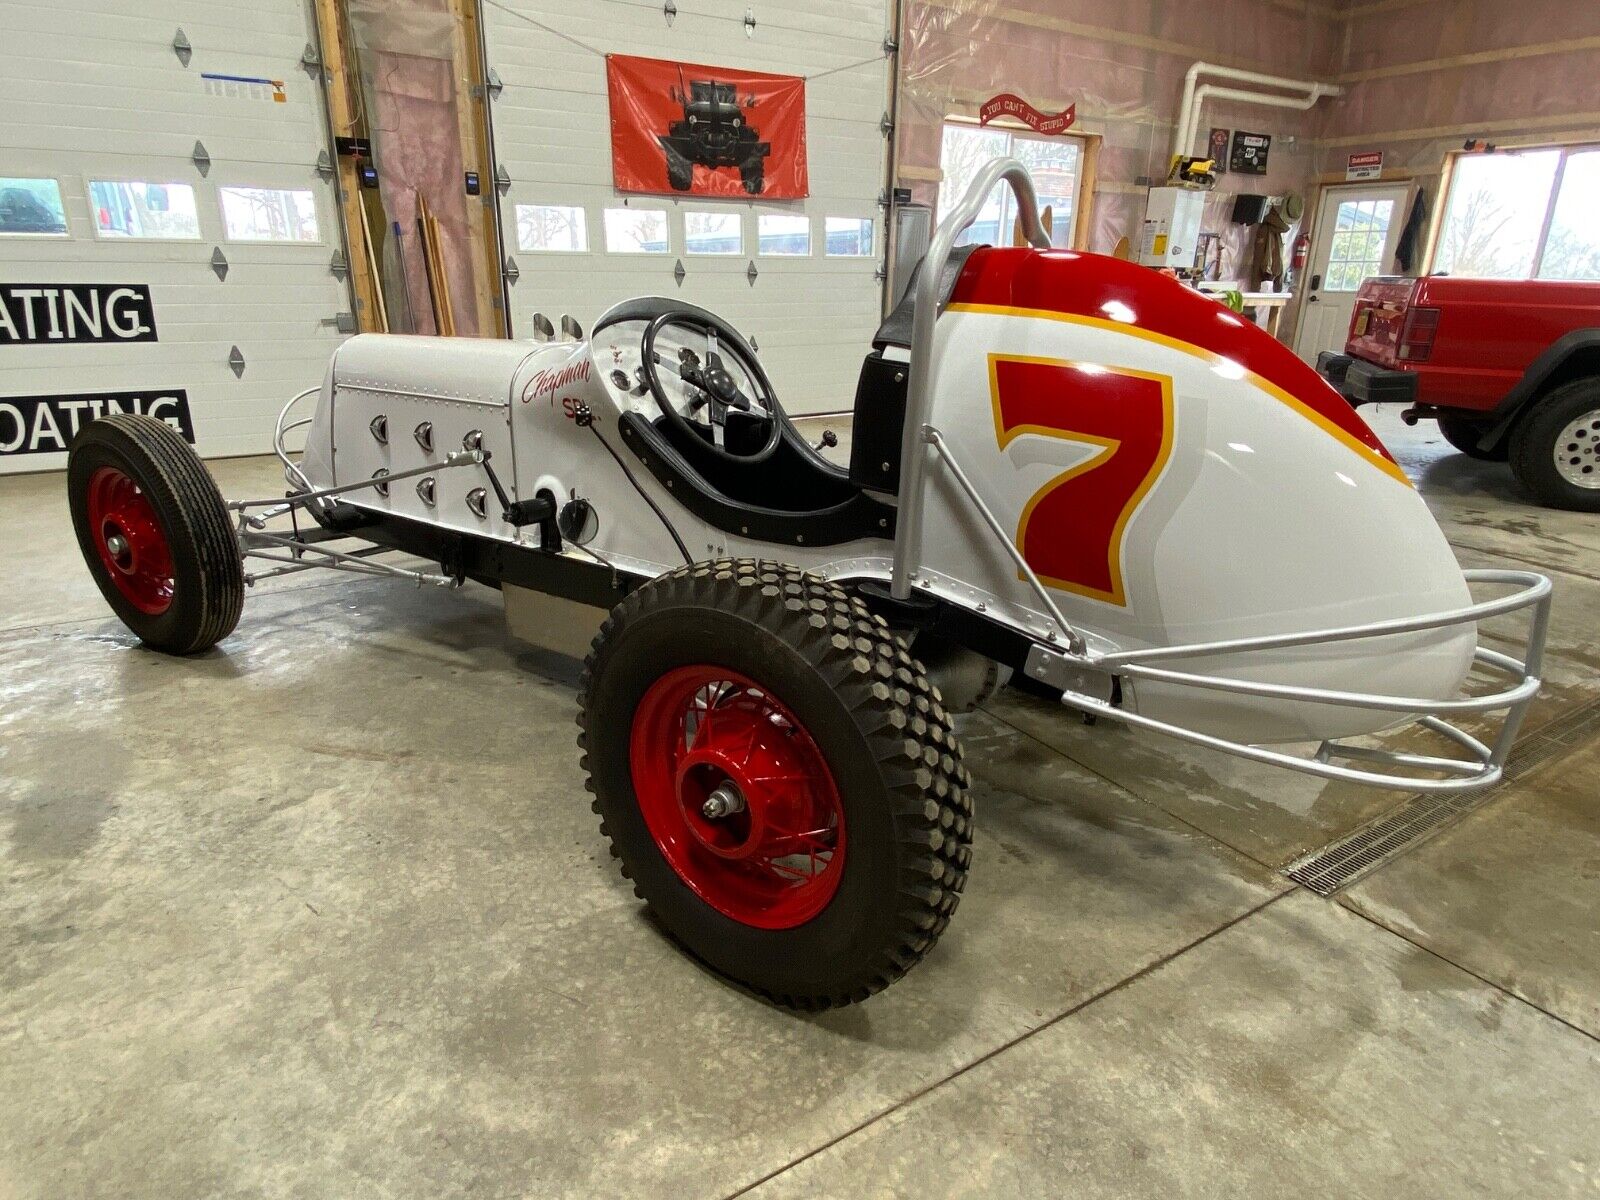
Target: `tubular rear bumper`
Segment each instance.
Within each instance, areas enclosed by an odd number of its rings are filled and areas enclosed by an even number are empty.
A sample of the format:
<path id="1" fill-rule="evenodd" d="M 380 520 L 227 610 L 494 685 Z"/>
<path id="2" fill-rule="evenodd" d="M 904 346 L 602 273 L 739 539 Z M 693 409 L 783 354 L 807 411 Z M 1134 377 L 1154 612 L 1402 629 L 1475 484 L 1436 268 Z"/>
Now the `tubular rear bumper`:
<path id="1" fill-rule="evenodd" d="M 1415 373 L 1385 368 L 1347 354 L 1320 352 L 1316 363 L 1319 373 L 1354 406 L 1370 403 L 1388 402 L 1415 403 L 1418 379 Z"/>

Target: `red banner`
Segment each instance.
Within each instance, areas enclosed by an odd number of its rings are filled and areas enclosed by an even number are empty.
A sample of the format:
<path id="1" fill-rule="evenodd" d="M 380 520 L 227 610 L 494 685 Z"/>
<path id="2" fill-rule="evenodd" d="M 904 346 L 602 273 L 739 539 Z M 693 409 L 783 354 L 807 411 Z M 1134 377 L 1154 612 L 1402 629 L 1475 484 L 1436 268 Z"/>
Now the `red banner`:
<path id="1" fill-rule="evenodd" d="M 808 195 L 805 125 L 805 78 L 621 55 L 607 55 L 614 184 L 621 191 L 729 197 L 800 198 Z"/>
<path id="2" fill-rule="evenodd" d="M 1002 93 L 985 102 L 980 110 L 980 125 L 986 125 L 999 117 L 1008 117 L 1021 121 L 1037 132 L 1044 134 L 1060 134 L 1075 123 L 1075 103 L 1057 114 L 1045 114 L 1014 94 Z"/>

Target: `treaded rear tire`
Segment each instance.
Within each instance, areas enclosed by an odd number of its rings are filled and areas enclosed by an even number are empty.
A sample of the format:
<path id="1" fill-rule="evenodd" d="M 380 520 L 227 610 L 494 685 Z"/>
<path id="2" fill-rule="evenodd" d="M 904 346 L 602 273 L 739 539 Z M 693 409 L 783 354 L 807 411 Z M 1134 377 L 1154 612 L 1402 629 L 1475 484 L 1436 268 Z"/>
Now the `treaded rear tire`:
<path id="1" fill-rule="evenodd" d="M 1486 423 L 1440 415 L 1436 420 L 1441 433 L 1447 443 L 1462 454 L 1479 461 L 1506 462 L 1509 456 L 1509 439 L 1502 439 L 1494 449 L 1487 451 L 1480 448 L 1477 443 L 1487 428 Z"/>
<path id="2" fill-rule="evenodd" d="M 1514 475 L 1540 504 L 1561 509 L 1590 512 L 1600 511 L 1600 489 L 1581 488 L 1562 478 L 1556 467 L 1555 459 L 1557 438 L 1567 425 L 1586 412 L 1600 412 L 1600 377 L 1590 377 L 1571 382 L 1533 400 L 1513 429 L 1510 440 L 1510 461 Z"/>
<path id="3" fill-rule="evenodd" d="M 725 559 L 681 568 L 643 586 L 614 608 L 594 642 L 582 677 L 578 723 L 588 786 L 613 856 L 674 938 L 708 966 L 780 1004 L 809 1011 L 860 1001 L 894 982 L 929 952 L 957 907 L 971 859 L 972 808 L 967 789 L 970 780 L 951 722 L 925 672 L 882 621 L 839 587 L 782 563 Z M 733 919 L 702 899 L 668 861 L 645 821 L 630 765 L 630 736 L 641 696 L 668 672 L 702 662 L 742 673 L 792 711 L 820 750 L 836 783 L 849 840 L 836 893 L 818 914 L 792 928 L 761 928 Z"/>
<path id="4" fill-rule="evenodd" d="M 67 477 L 69 504 L 81 552 L 105 599 L 119 618 L 147 645 L 172 655 L 191 655 L 210 648 L 234 630 L 242 610 L 245 586 L 238 544 L 223 499 L 205 465 L 184 439 L 164 422 L 141 414 L 114 414 L 83 425 L 69 449 Z M 158 614 L 143 612 L 128 600 L 103 563 L 89 517 L 87 496 L 91 478 L 105 467 L 131 478 L 151 504 L 172 557 L 173 587 L 170 607 Z"/>

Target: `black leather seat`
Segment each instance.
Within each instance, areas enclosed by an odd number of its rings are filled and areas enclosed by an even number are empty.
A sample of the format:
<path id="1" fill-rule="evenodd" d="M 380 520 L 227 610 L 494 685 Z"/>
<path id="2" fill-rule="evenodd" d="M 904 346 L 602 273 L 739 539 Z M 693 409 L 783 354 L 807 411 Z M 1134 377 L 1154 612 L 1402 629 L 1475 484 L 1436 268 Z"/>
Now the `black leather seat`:
<path id="1" fill-rule="evenodd" d="M 926 260 L 919 260 L 910 274 L 904 294 L 883 321 L 872 340 L 872 350 L 864 359 L 854 403 L 849 481 L 857 487 L 887 493 L 897 492 L 909 369 L 905 356 L 885 357 L 885 350 L 892 347 L 909 352 L 912 343 L 916 289 Z M 962 271 L 978 245 L 955 247 L 943 267 L 937 292 L 940 313 L 947 307 Z"/>
<path id="2" fill-rule="evenodd" d="M 904 294 L 880 325 L 872 341 L 873 348 L 881 351 L 888 345 L 910 350 L 912 339 L 915 295 L 925 260 L 919 260 L 910 274 Z M 948 305 L 960 275 L 970 257 L 981 246 L 977 245 L 963 245 L 953 249 L 944 266 L 938 287 L 939 311 L 943 312 Z"/>

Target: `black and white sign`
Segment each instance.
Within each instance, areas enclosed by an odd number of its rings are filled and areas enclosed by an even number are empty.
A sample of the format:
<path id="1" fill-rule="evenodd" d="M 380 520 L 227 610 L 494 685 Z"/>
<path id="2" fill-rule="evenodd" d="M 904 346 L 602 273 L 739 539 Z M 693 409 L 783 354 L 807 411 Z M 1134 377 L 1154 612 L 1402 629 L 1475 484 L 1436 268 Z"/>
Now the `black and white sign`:
<path id="1" fill-rule="evenodd" d="M 138 284 L 40 284 L 0 283 L 0 344 L 46 344 L 152 342 L 158 341 L 149 286 Z"/>
<path id="2" fill-rule="evenodd" d="M 1229 166 L 1231 172 L 1261 175 L 1266 173 L 1271 136 L 1241 131 L 1234 131 Z"/>
<path id="3" fill-rule="evenodd" d="M 0 397 L 0 456 L 64 452 L 80 426 L 95 418 L 116 413 L 141 413 L 165 421 L 191 444 L 195 443 L 192 419 L 185 389 L 44 396 Z"/>

